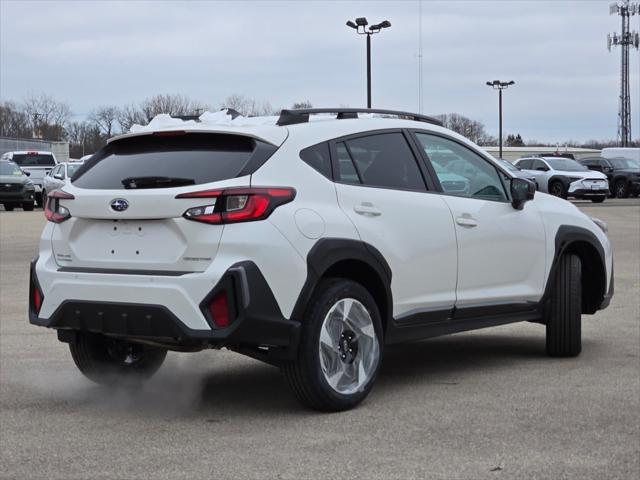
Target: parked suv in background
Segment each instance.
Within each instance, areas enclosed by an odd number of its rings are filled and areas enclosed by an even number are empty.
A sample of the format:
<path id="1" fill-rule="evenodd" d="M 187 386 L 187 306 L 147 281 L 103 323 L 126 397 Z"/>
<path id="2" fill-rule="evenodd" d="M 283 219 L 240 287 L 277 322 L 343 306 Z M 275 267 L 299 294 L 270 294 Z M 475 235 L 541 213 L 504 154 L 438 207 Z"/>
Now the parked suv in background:
<path id="1" fill-rule="evenodd" d="M 630 195 L 637 196 L 640 192 L 640 163 L 626 158 L 612 158 L 608 159 L 600 157 L 588 157 L 580 160 L 580 163 L 591 170 L 602 172 L 607 176 L 612 195 L 619 198 L 626 198 Z"/>
<path id="2" fill-rule="evenodd" d="M 84 164 L 80 161 L 75 162 L 68 162 L 60 163 L 43 178 L 42 192 L 43 202 L 46 202 L 47 194 L 59 189 L 65 185 L 70 177 Z"/>
<path id="3" fill-rule="evenodd" d="M 1 156 L 2 159 L 12 161 L 19 165 L 24 171 L 30 173 L 30 178 L 34 185 L 35 189 L 35 199 L 38 206 L 43 206 L 42 187 L 44 178 L 58 163 L 53 153 L 45 151 L 15 151 L 13 152 L 7 152 Z"/>
<path id="4" fill-rule="evenodd" d="M 589 199 L 593 202 L 600 203 L 604 201 L 609 194 L 609 186 L 606 175 L 592 171 L 574 160 L 561 157 L 534 157 L 517 159 L 514 164 L 526 173 L 535 177 L 539 190 L 565 199 L 569 197 L 583 199 Z"/>
<path id="5" fill-rule="evenodd" d="M 12 162 L 5 160 L 0 160 L 0 204 L 3 204 L 6 211 L 12 211 L 15 207 L 19 207 L 26 211 L 32 211 L 34 208 L 34 196 L 35 194 L 33 182 L 29 179 L 29 174 L 22 171 L 18 165 Z"/>
<path id="6" fill-rule="evenodd" d="M 546 350 L 550 356 L 575 356 L 581 352 L 581 316 L 606 307 L 613 293 L 612 252 L 604 224 L 583 214 L 571 203 L 535 191 L 531 182 L 515 176 L 471 142 L 427 117 L 402 111 L 339 109 L 283 110 L 279 118 L 232 118 L 224 112 L 203 114 L 199 123 L 159 116 L 147 126 L 115 138 L 83 165 L 67 186 L 49 195 L 39 255 L 31 265 L 29 315 L 32 324 L 57 329 L 59 340 L 69 343 L 71 356 L 82 373 L 96 382 L 112 384 L 152 375 L 161 365 L 168 350 L 189 351 L 224 347 L 280 367 L 298 400 L 318 410 L 345 410 L 358 404 L 372 389 L 386 345 L 520 321 L 537 322 L 546 325 Z M 385 114 L 385 118 L 357 118 L 360 112 Z"/>

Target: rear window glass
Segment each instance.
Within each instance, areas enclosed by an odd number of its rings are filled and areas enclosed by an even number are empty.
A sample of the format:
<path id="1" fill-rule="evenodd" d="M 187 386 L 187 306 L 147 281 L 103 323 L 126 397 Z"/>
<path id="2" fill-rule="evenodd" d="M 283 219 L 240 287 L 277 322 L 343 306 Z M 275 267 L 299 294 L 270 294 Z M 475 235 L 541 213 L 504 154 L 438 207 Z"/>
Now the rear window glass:
<path id="1" fill-rule="evenodd" d="M 55 161 L 53 155 L 49 154 L 28 153 L 26 154 L 14 154 L 12 160 L 14 162 L 22 167 L 39 166 L 55 166 Z"/>
<path id="2" fill-rule="evenodd" d="M 262 162 L 271 155 L 276 148 L 248 137 L 236 135 L 190 133 L 174 136 L 158 136 L 150 135 L 126 138 L 109 145 L 97 153 L 75 172 L 72 183 L 82 188 L 101 189 L 165 188 L 214 182 L 252 173 L 246 168 L 256 153 L 260 152 L 260 156 L 266 156 Z"/>

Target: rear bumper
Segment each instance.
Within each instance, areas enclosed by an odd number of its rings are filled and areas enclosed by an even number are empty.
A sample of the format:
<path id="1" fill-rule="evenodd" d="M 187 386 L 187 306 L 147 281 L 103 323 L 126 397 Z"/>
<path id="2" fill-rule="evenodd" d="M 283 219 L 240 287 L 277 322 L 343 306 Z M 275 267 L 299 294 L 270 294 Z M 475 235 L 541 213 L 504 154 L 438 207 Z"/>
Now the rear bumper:
<path id="1" fill-rule="evenodd" d="M 228 347 L 266 360 L 289 359 L 296 355 L 301 323 L 286 319 L 281 312 L 270 288 L 258 267 L 251 261 L 236 263 L 226 271 L 214 287 L 202 300 L 199 306 L 203 316 L 207 319 L 207 300 L 223 290 L 227 293 L 231 321 L 230 326 L 222 328 L 194 329 L 162 304 L 145 304 L 126 302 L 77 300 L 69 299 L 60 303 L 53 313 L 44 318 L 37 314 L 32 304 L 29 309 L 29 319 L 31 324 L 56 329 L 60 332 L 90 332 L 128 339 L 158 343 L 177 350 L 188 348 Z M 31 273 L 31 288 L 40 288 L 35 266 L 37 259 L 32 262 Z M 59 335 L 61 339 L 69 336 Z"/>

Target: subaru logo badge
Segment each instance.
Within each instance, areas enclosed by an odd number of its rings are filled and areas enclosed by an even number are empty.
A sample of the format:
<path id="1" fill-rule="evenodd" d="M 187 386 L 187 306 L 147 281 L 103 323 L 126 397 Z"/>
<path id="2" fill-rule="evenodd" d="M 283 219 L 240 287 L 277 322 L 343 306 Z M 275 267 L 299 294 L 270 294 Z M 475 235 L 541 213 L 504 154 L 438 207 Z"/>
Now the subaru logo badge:
<path id="1" fill-rule="evenodd" d="M 111 209 L 117 212 L 122 212 L 126 210 L 129 206 L 129 204 L 127 200 L 120 198 L 118 198 L 111 201 L 110 204 Z"/>

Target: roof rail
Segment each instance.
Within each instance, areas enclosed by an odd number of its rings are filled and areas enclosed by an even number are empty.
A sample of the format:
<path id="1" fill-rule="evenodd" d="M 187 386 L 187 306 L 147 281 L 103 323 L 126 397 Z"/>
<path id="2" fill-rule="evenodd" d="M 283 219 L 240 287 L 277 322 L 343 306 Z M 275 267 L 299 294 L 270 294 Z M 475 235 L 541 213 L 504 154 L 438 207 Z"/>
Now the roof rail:
<path id="1" fill-rule="evenodd" d="M 304 123 L 308 123 L 310 115 L 314 114 L 333 113 L 337 114 L 336 119 L 358 118 L 358 113 L 373 113 L 385 115 L 389 115 L 406 118 L 410 120 L 419 121 L 436 125 L 443 126 L 442 122 L 432 117 L 414 113 L 401 111 L 381 109 L 353 108 L 337 108 L 320 108 L 298 109 L 282 109 L 276 125 L 283 126 Z"/>

